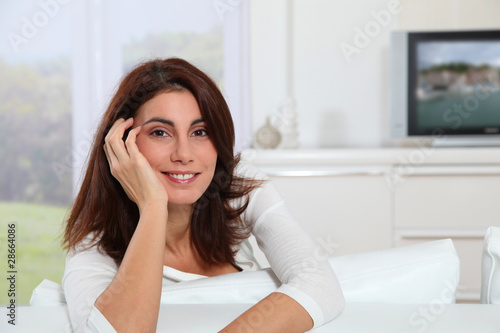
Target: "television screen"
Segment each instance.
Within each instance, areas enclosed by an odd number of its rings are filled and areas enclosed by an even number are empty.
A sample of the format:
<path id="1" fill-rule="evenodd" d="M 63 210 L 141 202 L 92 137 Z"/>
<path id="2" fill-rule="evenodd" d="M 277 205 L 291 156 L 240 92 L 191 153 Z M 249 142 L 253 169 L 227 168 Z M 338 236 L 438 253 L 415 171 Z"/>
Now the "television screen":
<path id="1" fill-rule="evenodd" d="M 500 131 L 500 31 L 458 31 L 456 32 L 412 33 L 408 35 L 408 65 L 409 69 L 408 76 L 409 80 L 408 89 L 408 135 L 454 134 L 458 135 L 471 134 L 491 134 L 498 135 Z"/>

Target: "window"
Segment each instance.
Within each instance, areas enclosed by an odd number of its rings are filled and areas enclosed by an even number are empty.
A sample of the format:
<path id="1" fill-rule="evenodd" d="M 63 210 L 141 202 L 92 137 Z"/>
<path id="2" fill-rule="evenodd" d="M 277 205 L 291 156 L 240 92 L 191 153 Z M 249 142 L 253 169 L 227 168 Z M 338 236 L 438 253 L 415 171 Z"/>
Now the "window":
<path id="1" fill-rule="evenodd" d="M 0 7 L 0 35 L 8 37 L 0 40 L 0 128 L 5 137 L 0 147 L 0 159 L 3 164 L 0 170 L 0 234 L 1 252 L 6 253 L 7 228 L 10 223 L 16 223 L 16 304 L 28 304 L 33 288 L 46 278 L 60 283 L 64 268 L 64 252 L 61 247 L 61 235 L 64 220 L 80 183 L 88 151 L 97 122 L 122 75 L 139 62 L 150 58 L 175 56 L 185 58 L 209 73 L 224 92 L 232 110 L 237 129 L 239 149 L 249 146 L 248 86 L 246 82 L 246 6 L 244 2 L 203 0 L 177 1 L 172 0 L 106 1 L 29 0 L 21 2 L 1 2 Z M 6 292 L 0 294 L 0 305 L 11 302 Z M 8 290 L 7 280 L 0 281 L 0 289 Z M 0 263 L 3 272 L 7 271 L 7 261 Z"/>
<path id="2" fill-rule="evenodd" d="M 1 266 L 4 273 L 9 270 L 16 270 L 16 299 L 19 305 L 28 302 L 33 288 L 45 278 L 60 281 L 64 263 L 64 254 L 59 244 L 61 224 L 71 200 L 72 186 L 71 160 L 67 160 L 71 153 L 72 117 L 71 107 L 72 93 L 71 59 L 72 53 L 70 25 L 71 21 L 67 14 L 68 8 L 56 2 L 50 6 L 45 6 L 47 2 L 30 1 L 21 2 L 1 2 L 0 7 L 0 27 L 2 38 L 0 46 L 0 70 L 2 77 L 0 84 L 0 128 L 4 138 L 0 147 L 0 159 L 2 163 L 0 170 L 0 232 L 2 259 Z M 15 223 L 15 266 L 7 267 L 6 243 L 8 224 Z M 7 292 L 1 292 L 0 303 L 5 304 L 11 300 Z M 57 173 L 53 163 L 58 163 L 70 172 Z M 4 278 L 1 282 L 1 290 L 8 290 L 10 282 Z"/>

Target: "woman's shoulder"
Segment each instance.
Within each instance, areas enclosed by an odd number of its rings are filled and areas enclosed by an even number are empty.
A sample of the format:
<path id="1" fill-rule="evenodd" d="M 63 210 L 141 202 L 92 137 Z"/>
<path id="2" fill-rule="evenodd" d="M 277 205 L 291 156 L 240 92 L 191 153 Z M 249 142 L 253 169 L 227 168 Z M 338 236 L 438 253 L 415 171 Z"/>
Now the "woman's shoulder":
<path id="1" fill-rule="evenodd" d="M 98 245 L 100 238 L 98 234 L 91 232 L 86 236 L 77 244 L 73 248 L 68 251 L 66 258 L 66 268 L 99 267 L 108 267 L 114 270 L 118 268 L 113 259 L 101 250 Z"/>

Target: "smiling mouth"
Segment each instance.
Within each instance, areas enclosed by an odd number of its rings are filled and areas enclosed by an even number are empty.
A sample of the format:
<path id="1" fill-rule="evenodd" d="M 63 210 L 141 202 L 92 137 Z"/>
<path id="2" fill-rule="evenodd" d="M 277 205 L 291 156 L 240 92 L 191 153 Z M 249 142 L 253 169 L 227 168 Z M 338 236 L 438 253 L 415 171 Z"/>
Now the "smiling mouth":
<path id="1" fill-rule="evenodd" d="M 181 174 L 167 173 L 163 173 L 166 174 L 168 176 L 178 180 L 188 180 L 193 178 L 198 174 L 193 173 L 185 174 Z"/>

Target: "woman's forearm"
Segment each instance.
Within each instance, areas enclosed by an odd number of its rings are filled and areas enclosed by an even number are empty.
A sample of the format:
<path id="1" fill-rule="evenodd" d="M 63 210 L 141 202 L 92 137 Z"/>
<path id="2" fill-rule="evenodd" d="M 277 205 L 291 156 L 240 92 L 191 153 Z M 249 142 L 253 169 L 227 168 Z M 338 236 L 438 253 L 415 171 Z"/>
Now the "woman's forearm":
<path id="1" fill-rule="evenodd" d="M 248 332 L 271 333 L 278 333 L 282 332 L 293 333 L 301 333 L 310 330 L 314 324 L 312 319 L 304 308 L 292 298 L 279 292 L 276 292 L 271 294 L 245 312 L 227 326 L 220 332 Z"/>
<path id="2" fill-rule="evenodd" d="M 156 328 L 161 297 L 162 277 L 166 232 L 167 210 L 165 203 L 151 203 L 143 209 L 139 222 L 116 275 L 107 288 L 96 300 L 95 305 L 98 309 L 118 332 L 155 332 Z"/>

